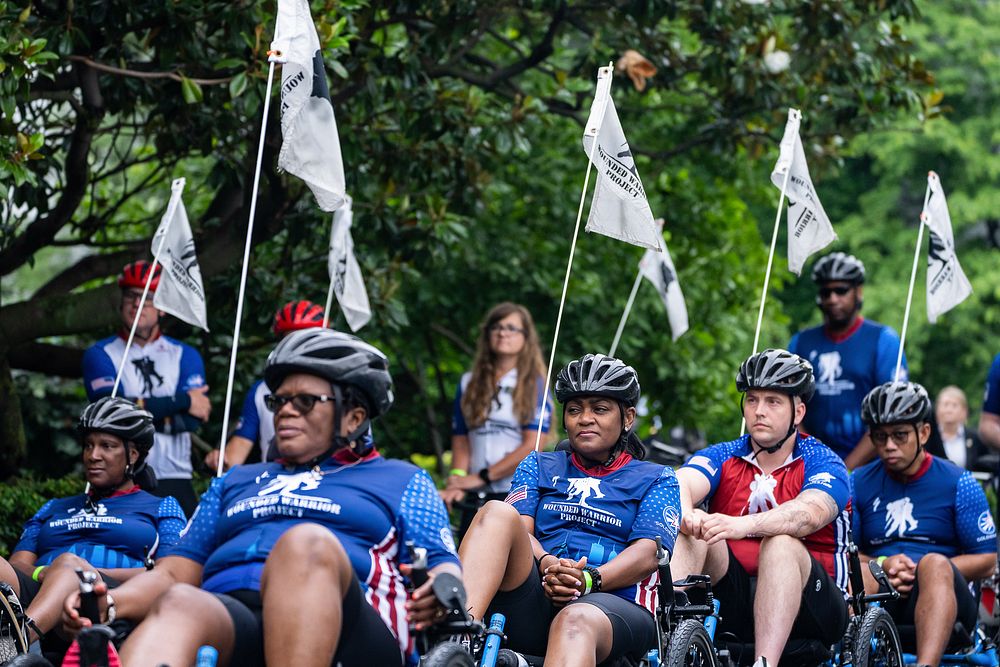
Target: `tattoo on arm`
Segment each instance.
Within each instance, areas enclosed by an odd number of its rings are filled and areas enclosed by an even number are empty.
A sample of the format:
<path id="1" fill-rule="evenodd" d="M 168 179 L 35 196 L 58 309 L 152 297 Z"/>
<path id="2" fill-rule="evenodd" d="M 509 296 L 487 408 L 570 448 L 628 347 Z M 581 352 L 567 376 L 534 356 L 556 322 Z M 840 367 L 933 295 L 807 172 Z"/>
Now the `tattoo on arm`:
<path id="1" fill-rule="evenodd" d="M 781 535 L 788 535 L 796 537 L 806 537 L 831 522 L 836 516 L 838 512 L 836 503 L 830 495 L 815 489 L 807 489 L 796 498 L 781 504 L 772 510 L 750 515 L 754 534 L 766 536 Z"/>

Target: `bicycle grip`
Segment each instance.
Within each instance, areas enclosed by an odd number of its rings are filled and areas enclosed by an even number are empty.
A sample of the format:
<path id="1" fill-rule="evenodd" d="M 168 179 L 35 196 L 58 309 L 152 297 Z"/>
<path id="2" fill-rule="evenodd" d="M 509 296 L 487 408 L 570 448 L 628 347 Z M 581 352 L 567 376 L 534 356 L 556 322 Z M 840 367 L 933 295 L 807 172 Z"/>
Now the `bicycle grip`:
<path id="1" fill-rule="evenodd" d="M 94 572 L 85 572 L 78 567 L 75 572 L 80 580 L 79 586 L 80 594 L 80 605 L 78 609 L 81 616 L 90 620 L 92 624 L 101 624 L 98 596 L 94 591 L 94 584 L 98 578 Z"/>

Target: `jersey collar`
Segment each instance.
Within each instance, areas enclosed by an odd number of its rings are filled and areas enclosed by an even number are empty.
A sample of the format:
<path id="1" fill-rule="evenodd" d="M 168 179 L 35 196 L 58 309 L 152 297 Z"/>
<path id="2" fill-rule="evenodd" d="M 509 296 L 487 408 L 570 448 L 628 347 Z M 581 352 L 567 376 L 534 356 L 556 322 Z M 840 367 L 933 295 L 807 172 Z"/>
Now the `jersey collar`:
<path id="1" fill-rule="evenodd" d="M 106 499 L 122 496 L 129 495 L 137 493 L 141 490 L 138 485 L 134 485 L 133 487 L 128 490 L 117 490 L 107 496 L 104 496 L 98 499 L 99 501 L 108 500 Z M 86 495 L 90 498 L 94 498 L 93 493 L 89 491 Z"/>
<path id="2" fill-rule="evenodd" d="M 834 343 L 840 343 L 846 340 L 858 330 L 864 321 L 862 316 L 858 315 L 850 327 L 842 333 L 836 334 L 832 332 L 824 325 L 823 330 L 826 337 Z"/>
<path id="3" fill-rule="evenodd" d="M 789 465 L 799 458 L 799 445 L 802 439 L 801 434 L 796 433 L 796 438 L 794 446 L 783 463 L 774 468 L 769 475 Z M 739 457 L 762 472 L 763 471 L 754 455 L 753 448 L 749 434 L 745 434 L 742 438 L 746 438 L 744 442 L 747 453 Z"/>
<path id="4" fill-rule="evenodd" d="M 887 470 L 888 475 L 895 480 L 905 484 L 917 481 L 919 479 L 926 474 L 932 463 L 934 456 L 924 450 L 925 457 L 919 468 L 911 476 L 903 475 Z"/>
<path id="5" fill-rule="evenodd" d="M 336 465 L 340 466 L 369 461 L 380 457 L 380 453 L 373 447 L 371 451 L 363 457 L 358 456 L 345 447 L 336 451 L 327 459 L 320 464 L 321 466 Z M 291 465 L 297 468 L 306 466 L 303 464 L 293 464 L 283 458 L 277 458 L 274 462 L 287 466 Z"/>
<path id="6" fill-rule="evenodd" d="M 571 455 L 571 461 L 574 466 L 581 471 L 590 476 L 601 477 L 605 476 L 620 469 L 632 460 L 632 456 L 625 451 L 622 451 L 611 464 L 606 466 L 600 465 L 587 469 L 574 451 Z"/>

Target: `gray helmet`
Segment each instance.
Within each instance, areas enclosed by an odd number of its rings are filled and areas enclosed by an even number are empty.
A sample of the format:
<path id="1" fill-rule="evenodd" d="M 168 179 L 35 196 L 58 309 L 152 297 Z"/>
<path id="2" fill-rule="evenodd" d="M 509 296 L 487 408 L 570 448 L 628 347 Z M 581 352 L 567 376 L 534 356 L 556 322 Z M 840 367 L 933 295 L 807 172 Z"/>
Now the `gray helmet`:
<path id="1" fill-rule="evenodd" d="M 910 382 L 887 382 L 871 390 L 862 401 L 861 418 L 869 426 L 883 424 L 906 423 L 914 424 L 926 421 L 930 416 L 932 404 L 927 392 L 922 385 Z"/>
<path id="2" fill-rule="evenodd" d="M 109 433 L 135 446 L 139 454 L 136 466 L 141 465 L 153 444 L 155 431 L 152 414 L 128 400 L 118 397 L 105 397 L 87 406 L 82 413 L 77 425 L 77 430 L 81 440 L 91 432 Z"/>
<path id="3" fill-rule="evenodd" d="M 614 399 L 632 408 L 639 402 L 640 388 L 636 371 L 619 359 L 600 354 L 587 354 L 579 359 L 572 361 L 560 371 L 556 379 L 554 388 L 555 396 L 561 404 L 574 397 L 587 396 L 600 396 Z"/>
<path id="4" fill-rule="evenodd" d="M 833 281 L 842 281 L 857 285 L 865 283 L 865 268 L 863 263 L 855 257 L 841 252 L 834 252 L 819 259 L 814 265 L 812 273 L 812 280 L 818 284 Z"/>
<path id="5" fill-rule="evenodd" d="M 801 357 L 782 349 L 767 349 L 748 358 L 742 363 L 736 377 L 736 387 L 742 394 L 751 389 L 773 390 L 793 396 L 798 396 L 808 403 L 813 395 L 815 388 L 813 369 L 810 363 Z"/>
<path id="6" fill-rule="evenodd" d="M 388 358 L 375 347 L 352 335 L 324 328 L 311 328 L 293 332 L 283 339 L 268 356 L 264 372 L 264 379 L 269 389 L 275 392 L 287 376 L 294 373 L 303 373 L 320 377 L 339 385 L 351 385 L 360 390 L 369 403 L 369 419 L 386 413 L 393 402 L 392 379 L 388 369 Z"/>

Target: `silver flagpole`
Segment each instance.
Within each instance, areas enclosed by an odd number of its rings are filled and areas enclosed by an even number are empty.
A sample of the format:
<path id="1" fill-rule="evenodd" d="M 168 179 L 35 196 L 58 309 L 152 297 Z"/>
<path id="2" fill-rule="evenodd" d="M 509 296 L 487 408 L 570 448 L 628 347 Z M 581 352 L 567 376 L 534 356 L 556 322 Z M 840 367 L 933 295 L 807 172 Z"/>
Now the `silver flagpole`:
<path id="1" fill-rule="evenodd" d="M 236 361 L 238 349 L 244 298 L 252 240 L 252 233 L 254 222 L 262 158 L 265 141 L 274 71 L 276 62 L 282 62 L 280 53 L 271 51 L 269 55 L 269 67 L 258 150 L 251 197 L 249 217 L 243 260 L 232 344 L 227 388 L 223 419 L 217 476 L 222 476 L 225 460 L 224 456 L 227 439 Z"/>
<path id="2" fill-rule="evenodd" d="M 925 193 L 923 208 L 921 212 L 917 244 L 915 249 L 904 314 L 904 318 L 900 338 L 900 342 L 893 379 L 894 381 L 898 379 L 904 352 L 904 348 L 907 331 L 915 280 L 919 261 L 919 257 L 922 247 L 922 240 L 925 226 L 924 215 L 930 195 L 930 188 L 928 183 Z"/>
<path id="3" fill-rule="evenodd" d="M 610 349 L 607 356 L 614 357 L 635 299 L 642 280 L 642 273 L 639 271 L 634 282 Z"/>

